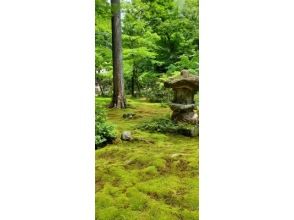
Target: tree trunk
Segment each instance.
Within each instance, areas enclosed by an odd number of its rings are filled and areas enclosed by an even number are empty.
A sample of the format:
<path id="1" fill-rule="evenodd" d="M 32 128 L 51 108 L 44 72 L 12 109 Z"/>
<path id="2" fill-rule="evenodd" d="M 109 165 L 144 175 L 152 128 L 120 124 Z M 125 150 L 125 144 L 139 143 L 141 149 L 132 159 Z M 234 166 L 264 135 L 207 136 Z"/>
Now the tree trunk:
<path id="1" fill-rule="evenodd" d="M 132 97 L 135 97 L 135 85 L 136 81 L 135 83 L 136 79 L 135 80 L 136 76 L 135 64 L 133 64 L 132 76 L 131 81 L 131 91 Z"/>
<path id="2" fill-rule="evenodd" d="M 138 91 L 138 95 L 136 96 L 140 97 L 141 95 L 141 87 L 138 77 L 136 80 L 136 83 Z"/>
<path id="3" fill-rule="evenodd" d="M 102 87 L 101 85 L 98 80 L 98 85 L 100 89 L 101 92 L 101 96 L 105 96 L 103 85 Z"/>
<path id="4" fill-rule="evenodd" d="M 120 4 L 120 0 L 111 0 L 112 12 L 112 47 L 113 69 L 113 94 L 112 101 L 110 105 L 111 108 L 126 108 L 126 101 L 124 91 L 123 71 L 122 64 L 122 52 L 121 31 L 121 23 Z"/>
<path id="5" fill-rule="evenodd" d="M 98 86 L 100 90 L 102 96 L 104 96 L 104 93 L 103 86 L 101 86 L 101 84 L 98 78 L 96 76 L 95 78 L 95 86 Z M 96 70 L 96 73 L 97 71 L 99 75 L 101 70 L 99 68 L 98 67 Z"/>
<path id="6" fill-rule="evenodd" d="M 131 81 L 131 91 L 132 97 L 135 97 L 135 78 L 133 73 Z"/>

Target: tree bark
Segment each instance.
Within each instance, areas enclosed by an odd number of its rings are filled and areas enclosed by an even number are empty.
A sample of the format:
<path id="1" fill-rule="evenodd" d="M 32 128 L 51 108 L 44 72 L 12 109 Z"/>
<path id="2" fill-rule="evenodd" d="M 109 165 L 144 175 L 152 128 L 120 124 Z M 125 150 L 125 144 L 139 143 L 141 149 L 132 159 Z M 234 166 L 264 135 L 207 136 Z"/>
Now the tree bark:
<path id="1" fill-rule="evenodd" d="M 124 80 L 123 76 L 122 59 L 122 50 L 121 29 L 121 21 L 120 4 L 120 0 L 111 0 L 112 14 L 112 47 L 113 69 L 113 93 L 112 102 L 111 102 L 109 107 L 114 108 L 126 108 L 126 101 L 124 91 Z"/>

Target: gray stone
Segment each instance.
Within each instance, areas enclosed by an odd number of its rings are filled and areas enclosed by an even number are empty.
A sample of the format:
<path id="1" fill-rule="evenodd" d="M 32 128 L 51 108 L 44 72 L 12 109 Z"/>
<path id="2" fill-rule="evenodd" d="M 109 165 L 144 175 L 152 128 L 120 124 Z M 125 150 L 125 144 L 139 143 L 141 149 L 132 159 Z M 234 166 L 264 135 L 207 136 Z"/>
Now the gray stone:
<path id="1" fill-rule="evenodd" d="M 184 69 L 184 70 L 181 71 L 181 76 L 184 78 L 188 78 L 189 76 L 189 71 Z"/>
<path id="2" fill-rule="evenodd" d="M 131 119 L 135 117 L 137 115 L 134 113 L 124 113 L 123 116 L 124 119 Z"/>
<path id="3" fill-rule="evenodd" d="M 134 139 L 133 138 L 132 135 L 130 131 L 123 131 L 121 135 L 121 139 L 126 141 L 130 141 Z"/>

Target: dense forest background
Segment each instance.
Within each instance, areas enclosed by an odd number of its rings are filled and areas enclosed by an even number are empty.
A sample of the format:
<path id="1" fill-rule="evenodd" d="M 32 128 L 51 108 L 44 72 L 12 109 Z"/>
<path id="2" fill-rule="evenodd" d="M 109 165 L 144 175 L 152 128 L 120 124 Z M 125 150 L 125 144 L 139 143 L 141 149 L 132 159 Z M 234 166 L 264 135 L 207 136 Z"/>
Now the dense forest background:
<path id="1" fill-rule="evenodd" d="M 198 75 L 199 62 L 199 43 L 198 0 L 139 0 L 125 1 L 121 0 L 122 41 L 124 86 L 126 95 L 130 95 L 134 97 L 146 97 L 149 101 L 156 102 L 163 102 L 170 97 L 167 91 L 163 89 L 162 81 L 167 78 L 178 74 L 183 69 L 188 69 L 191 74 Z M 95 37 L 96 51 L 95 56 L 96 86 L 98 95 L 105 96 L 111 96 L 113 91 L 112 51 L 111 8 L 109 0 L 96 0 L 96 18 Z"/>

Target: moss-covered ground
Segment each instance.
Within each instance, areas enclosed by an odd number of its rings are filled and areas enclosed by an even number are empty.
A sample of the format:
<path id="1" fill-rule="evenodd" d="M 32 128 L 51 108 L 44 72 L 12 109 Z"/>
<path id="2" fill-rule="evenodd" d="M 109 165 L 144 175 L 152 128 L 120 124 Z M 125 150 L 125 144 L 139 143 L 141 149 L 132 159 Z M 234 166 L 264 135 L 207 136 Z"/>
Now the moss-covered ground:
<path id="1" fill-rule="evenodd" d="M 115 125 L 118 135 L 125 130 L 129 130 L 137 140 L 130 142 L 125 142 L 118 140 L 113 144 L 108 145 L 101 149 L 96 150 L 96 220 L 176 220 L 181 219 L 186 220 L 190 220 L 198 219 L 198 138 L 192 138 L 174 134 L 148 133 L 134 128 L 144 121 L 153 118 L 165 116 L 170 113 L 170 109 L 157 103 L 149 103 L 143 100 L 135 99 L 128 99 L 129 108 L 124 110 L 112 109 L 107 109 L 108 121 Z M 95 102 L 105 107 L 111 99 L 98 97 Z M 133 119 L 123 119 L 122 115 L 129 112 L 134 113 L 140 117 Z"/>

